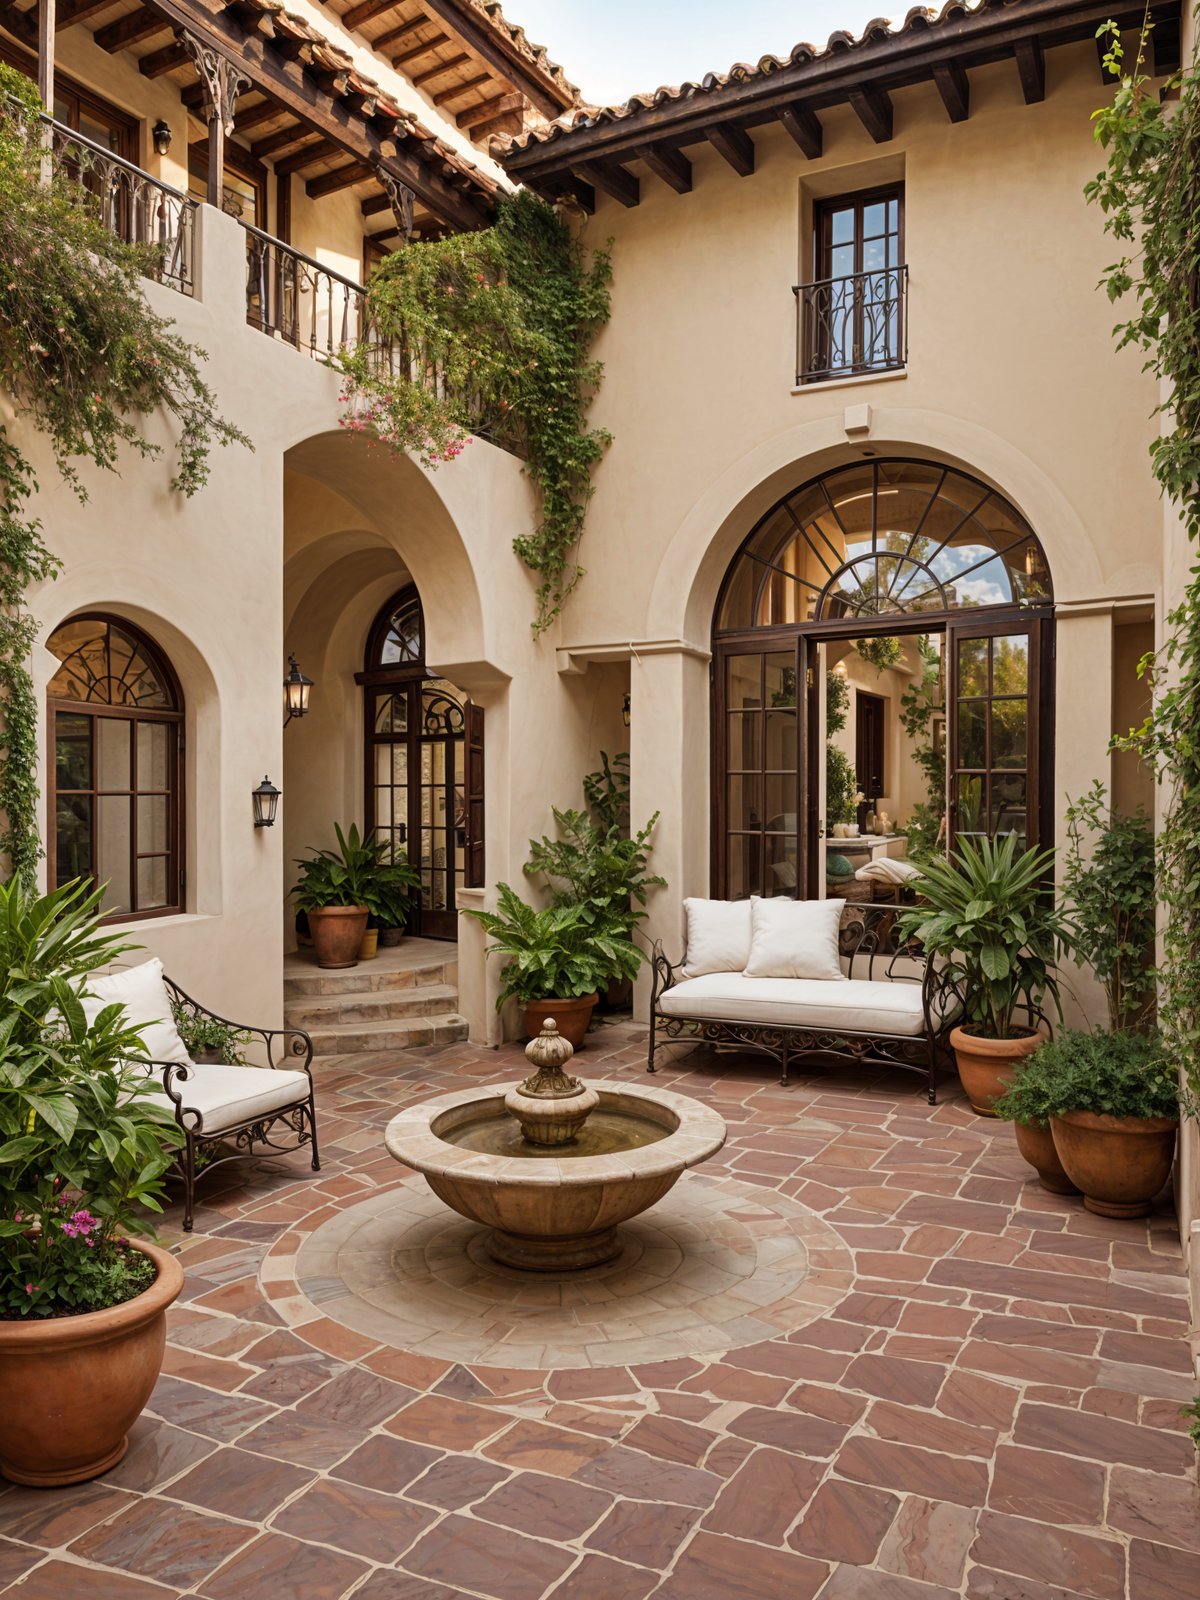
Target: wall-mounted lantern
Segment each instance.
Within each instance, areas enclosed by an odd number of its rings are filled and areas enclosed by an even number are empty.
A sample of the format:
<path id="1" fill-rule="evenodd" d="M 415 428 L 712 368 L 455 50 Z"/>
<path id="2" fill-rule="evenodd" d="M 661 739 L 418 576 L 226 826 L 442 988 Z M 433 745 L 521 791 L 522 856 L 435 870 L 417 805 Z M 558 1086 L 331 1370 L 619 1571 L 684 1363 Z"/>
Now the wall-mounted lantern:
<path id="1" fill-rule="evenodd" d="M 263 782 L 252 791 L 254 822 L 255 829 L 274 826 L 281 791 L 273 785 L 268 777 L 264 776 Z"/>
<path id="2" fill-rule="evenodd" d="M 284 681 L 286 715 L 284 727 L 294 718 L 302 718 L 309 711 L 310 692 L 314 682 L 302 673 L 295 655 L 289 657 L 290 670 Z"/>
<path id="3" fill-rule="evenodd" d="M 622 716 L 622 720 L 624 727 L 629 728 L 631 724 L 631 694 L 627 692 L 623 695 Z"/>
<path id="4" fill-rule="evenodd" d="M 170 126 L 161 116 L 151 129 L 151 134 L 154 150 L 160 156 L 166 156 L 170 149 L 172 141 L 172 131 Z"/>

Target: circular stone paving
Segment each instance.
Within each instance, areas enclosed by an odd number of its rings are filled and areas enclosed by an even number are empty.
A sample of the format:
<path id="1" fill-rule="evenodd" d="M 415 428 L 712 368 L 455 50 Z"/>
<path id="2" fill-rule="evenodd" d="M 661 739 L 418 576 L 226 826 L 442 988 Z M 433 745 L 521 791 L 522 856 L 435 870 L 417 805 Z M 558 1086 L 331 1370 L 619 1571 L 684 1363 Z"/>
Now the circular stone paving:
<path id="1" fill-rule="evenodd" d="M 501 1268 L 481 1248 L 487 1230 L 447 1209 L 418 1176 L 340 1211 L 306 1238 L 294 1261 L 295 1292 L 279 1295 L 287 1263 L 273 1251 L 264 1262 L 264 1280 L 271 1279 L 276 1307 L 303 1338 L 303 1323 L 324 1316 L 389 1346 L 468 1364 L 520 1369 L 600 1367 L 693 1355 L 711 1358 L 722 1352 L 793 1332 L 824 1314 L 844 1297 L 852 1278 L 852 1256 L 833 1229 L 812 1212 L 783 1196 L 732 1180 L 687 1173 L 661 1202 L 621 1229 L 624 1252 L 606 1266 L 556 1278 Z"/>

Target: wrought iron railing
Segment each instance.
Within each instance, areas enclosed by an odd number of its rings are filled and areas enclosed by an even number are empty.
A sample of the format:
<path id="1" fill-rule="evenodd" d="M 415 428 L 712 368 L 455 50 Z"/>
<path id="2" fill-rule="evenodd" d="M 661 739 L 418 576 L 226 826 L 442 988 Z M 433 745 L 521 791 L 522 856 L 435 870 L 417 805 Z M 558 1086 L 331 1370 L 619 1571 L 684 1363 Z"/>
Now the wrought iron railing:
<path id="1" fill-rule="evenodd" d="M 144 275 L 191 297 L 195 287 L 195 203 L 189 197 L 70 128 L 43 114 L 39 119 L 47 157 L 54 170 L 78 182 L 96 200 L 104 227 L 124 242 L 142 247 Z"/>
<path id="2" fill-rule="evenodd" d="M 794 288 L 797 304 L 797 384 L 905 367 L 907 360 L 907 265 L 903 265 L 819 281 Z"/>
<path id="3" fill-rule="evenodd" d="M 328 362 L 340 349 L 356 349 L 368 333 L 366 294 L 362 285 L 249 224 L 241 222 L 247 239 L 246 322 L 268 335 L 283 340 L 316 359 Z"/>

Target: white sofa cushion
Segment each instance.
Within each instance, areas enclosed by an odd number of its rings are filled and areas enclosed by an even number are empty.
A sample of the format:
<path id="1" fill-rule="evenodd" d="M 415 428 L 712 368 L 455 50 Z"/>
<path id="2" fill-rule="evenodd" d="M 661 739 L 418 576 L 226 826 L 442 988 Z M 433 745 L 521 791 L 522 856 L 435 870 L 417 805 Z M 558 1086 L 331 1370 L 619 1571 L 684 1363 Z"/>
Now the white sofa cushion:
<path id="1" fill-rule="evenodd" d="M 742 972 L 749 958 L 751 945 L 751 900 L 730 901 L 687 898 L 684 902 L 687 924 L 684 972 L 690 977 L 717 972 Z"/>
<path id="2" fill-rule="evenodd" d="M 661 1014 L 717 1020 L 859 1032 L 899 1037 L 919 1036 L 924 1028 L 921 986 L 916 983 L 853 979 L 821 980 L 749 978 L 736 974 L 712 974 L 678 982 L 658 998 Z"/>
<path id="3" fill-rule="evenodd" d="M 153 958 L 146 962 L 87 980 L 87 993 L 79 996 L 89 1027 L 107 1006 L 118 1003 L 124 1006 L 127 1023 L 141 1025 L 146 1056 L 155 1061 L 189 1064 L 190 1058 L 176 1027 L 167 990 L 163 978 L 163 967 L 160 960 Z"/>
<path id="4" fill-rule="evenodd" d="M 820 980 L 832 982 L 845 981 L 839 958 L 838 933 L 845 899 L 802 901 L 780 898 L 759 898 L 751 901 L 751 944 L 744 970 L 746 978 Z"/>
<path id="5" fill-rule="evenodd" d="M 308 1099 L 310 1082 L 305 1072 L 203 1063 L 195 1066 L 185 1078 L 178 1074 L 172 1081 L 172 1089 L 183 1098 L 182 1117 L 185 1126 L 196 1127 L 197 1114 L 203 1118 L 204 1133 L 218 1133 Z M 159 1078 L 158 1089 L 164 1100 L 168 1098 Z"/>

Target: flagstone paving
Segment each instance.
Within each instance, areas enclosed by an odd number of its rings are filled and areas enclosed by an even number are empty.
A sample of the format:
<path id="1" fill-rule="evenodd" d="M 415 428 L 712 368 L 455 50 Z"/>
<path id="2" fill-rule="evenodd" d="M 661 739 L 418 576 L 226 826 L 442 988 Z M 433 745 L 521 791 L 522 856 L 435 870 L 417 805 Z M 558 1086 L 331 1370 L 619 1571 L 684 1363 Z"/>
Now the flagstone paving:
<path id="1" fill-rule="evenodd" d="M 381 1131 L 400 1105 L 472 1084 L 516 1079 L 523 1058 L 459 1043 L 389 1055 L 326 1058 L 317 1064 L 323 1172 L 313 1176 L 304 1157 L 224 1168 L 203 1184 L 195 1234 L 185 1240 L 166 1224 L 188 1271 L 184 1295 L 172 1313 L 163 1375 L 124 1461 L 97 1483 L 55 1492 L 0 1485 L 0 1593 L 27 1600 L 341 1600 L 909 1600 L 1195 1600 L 1200 1593 L 1200 1523 L 1195 1456 L 1178 1408 L 1191 1397 L 1183 1261 L 1169 1211 L 1133 1223 L 1102 1219 L 1040 1189 L 1016 1153 L 1010 1129 L 975 1117 L 952 1084 L 930 1109 L 908 1079 L 817 1069 L 781 1089 L 765 1059 L 699 1050 L 673 1054 L 658 1081 L 717 1107 L 730 1126 L 728 1145 L 629 1232 L 625 1259 L 562 1290 L 489 1267 L 467 1225 L 430 1207 L 422 1184 L 385 1154 Z M 579 1061 L 584 1076 L 644 1079 L 644 1031 L 629 1023 L 605 1027 Z"/>

